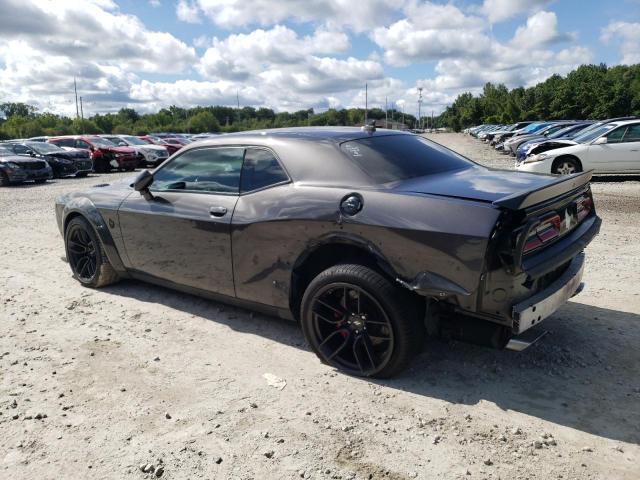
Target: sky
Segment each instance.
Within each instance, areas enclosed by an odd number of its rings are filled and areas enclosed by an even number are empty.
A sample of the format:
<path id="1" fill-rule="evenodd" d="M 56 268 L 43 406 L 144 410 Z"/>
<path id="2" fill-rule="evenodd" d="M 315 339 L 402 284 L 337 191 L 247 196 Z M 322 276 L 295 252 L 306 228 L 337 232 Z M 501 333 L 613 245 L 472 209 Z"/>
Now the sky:
<path id="1" fill-rule="evenodd" d="M 369 107 L 394 107 L 416 115 L 419 86 L 423 89 L 423 112 L 438 114 L 462 92 L 479 93 L 486 82 L 505 83 L 508 87 L 531 86 L 556 73 L 562 76 L 583 63 L 629 64 L 640 63 L 640 0 L 597 1 L 593 0 L 459 0 L 443 1 L 385 0 L 0 0 L 0 102 L 17 101 L 33 104 L 43 111 L 75 115 L 73 79 L 77 80 L 78 93 L 83 97 L 85 116 L 131 107 L 141 112 L 152 112 L 167 106 L 235 105 L 273 108 L 277 111 L 364 107 L 364 88 L 367 83 Z"/>

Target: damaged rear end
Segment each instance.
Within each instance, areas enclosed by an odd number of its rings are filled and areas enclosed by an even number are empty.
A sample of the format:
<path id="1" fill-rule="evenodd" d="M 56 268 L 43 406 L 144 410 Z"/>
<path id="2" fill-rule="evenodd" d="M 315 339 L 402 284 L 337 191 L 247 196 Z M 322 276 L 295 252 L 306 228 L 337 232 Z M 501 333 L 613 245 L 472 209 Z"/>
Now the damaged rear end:
<path id="1" fill-rule="evenodd" d="M 599 232 L 601 221 L 596 212 L 590 187 L 591 171 L 567 177 L 560 177 L 537 189 L 509 195 L 492 202 L 501 212 L 487 247 L 486 262 L 477 291 L 463 303 L 437 303 L 436 310 L 438 314 L 451 313 L 446 322 L 440 320 L 443 315 L 436 315 L 435 333 L 502 349 L 510 340 L 543 321 L 582 289 L 582 277 L 584 266 L 584 249 Z"/>

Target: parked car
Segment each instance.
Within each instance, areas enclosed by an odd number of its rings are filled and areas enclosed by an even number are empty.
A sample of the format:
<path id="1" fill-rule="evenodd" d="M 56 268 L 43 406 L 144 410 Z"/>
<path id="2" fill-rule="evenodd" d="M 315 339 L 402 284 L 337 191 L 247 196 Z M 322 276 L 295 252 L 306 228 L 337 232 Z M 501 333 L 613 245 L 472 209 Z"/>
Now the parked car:
<path id="1" fill-rule="evenodd" d="M 141 165 L 149 167 L 156 167 L 166 160 L 169 156 L 168 149 L 164 146 L 150 144 L 132 135 L 101 135 L 101 137 L 111 141 L 115 144 L 121 146 L 128 146 L 135 150 L 141 160 Z"/>
<path id="2" fill-rule="evenodd" d="M 600 222 L 593 205 L 588 172 L 567 178 L 485 168 L 421 136 L 394 130 L 313 127 L 258 131 L 226 135 L 187 146 L 153 172 L 143 171 L 137 178 L 66 195 L 56 201 L 56 214 L 72 273 L 83 286 L 102 287 L 121 278 L 136 278 L 292 319 L 297 319 L 311 348 L 322 361 L 351 374 L 386 378 L 400 371 L 421 348 L 425 330 L 500 348 L 512 338 L 538 324 L 580 290 L 584 261 L 583 249 L 598 233 Z"/>
<path id="3" fill-rule="evenodd" d="M 118 146 L 111 142 L 98 136 L 92 135 L 78 136 L 66 136 L 49 138 L 47 142 L 62 147 L 70 147 L 82 149 L 88 151 L 93 162 L 94 171 L 98 173 L 103 173 L 108 172 L 113 168 L 126 171 L 132 171 L 137 167 L 139 160 L 135 151 L 129 147 L 124 147 Z"/>
<path id="4" fill-rule="evenodd" d="M 547 135 L 537 139 L 533 139 L 520 144 L 516 152 L 516 161 L 522 161 L 528 154 L 534 154 L 553 149 L 553 144 L 564 146 L 575 143 L 570 141 L 577 136 L 587 128 L 593 125 L 594 121 L 583 121 L 560 129 L 554 133 Z"/>
<path id="5" fill-rule="evenodd" d="M 568 126 L 573 125 L 577 122 L 573 121 L 559 121 L 557 122 L 550 122 L 544 127 L 532 133 L 526 135 L 522 134 L 512 137 L 504 142 L 504 150 L 512 156 L 516 156 L 517 148 L 521 145 L 531 140 L 537 140 L 546 138 L 550 135 Z"/>
<path id="6" fill-rule="evenodd" d="M 494 145 L 497 150 L 503 150 L 503 145 L 506 140 L 514 136 L 519 135 L 525 135 L 529 134 L 534 133 L 548 124 L 549 123 L 537 121 L 531 123 L 525 127 L 506 132 L 496 133 L 496 134 L 490 143 L 493 147 Z"/>
<path id="7" fill-rule="evenodd" d="M 74 175 L 78 177 L 83 177 L 88 175 L 93 169 L 93 164 L 87 151 L 78 149 L 73 149 L 70 151 L 63 149 L 53 144 L 35 141 L 18 142 L 10 142 L 11 148 L 16 155 L 28 156 L 45 160 L 49 164 L 53 171 L 53 178 L 59 178 Z"/>
<path id="8" fill-rule="evenodd" d="M 53 171 L 46 161 L 39 159 L 17 155 L 13 151 L 7 144 L 0 144 L 0 186 L 6 186 L 20 183 L 31 180 L 37 183 L 43 183 L 53 177 Z"/>
<path id="9" fill-rule="evenodd" d="M 573 139 L 576 144 L 548 151 L 524 158 L 521 162 L 516 164 L 516 168 L 520 171 L 562 174 L 571 174 L 584 171 L 592 170 L 596 173 L 635 174 L 640 174 L 640 120 L 606 123 Z"/>
<path id="10" fill-rule="evenodd" d="M 518 122 L 507 127 L 507 128 L 495 130 L 491 132 L 489 132 L 485 135 L 484 140 L 490 143 L 497 136 L 505 133 L 509 133 L 517 131 L 522 129 L 534 122 L 532 121 L 524 121 L 522 122 Z"/>
<path id="11" fill-rule="evenodd" d="M 172 155 L 183 147 L 179 144 L 170 144 L 160 138 L 148 135 L 138 137 L 143 141 L 151 145 L 158 145 L 162 146 L 168 150 L 169 155 Z"/>

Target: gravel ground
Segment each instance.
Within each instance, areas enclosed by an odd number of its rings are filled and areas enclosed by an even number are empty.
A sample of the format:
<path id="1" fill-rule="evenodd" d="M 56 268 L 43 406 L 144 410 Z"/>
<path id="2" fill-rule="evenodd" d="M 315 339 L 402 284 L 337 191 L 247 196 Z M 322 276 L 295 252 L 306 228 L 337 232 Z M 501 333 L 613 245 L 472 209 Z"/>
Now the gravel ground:
<path id="1" fill-rule="evenodd" d="M 429 340 L 423 353 L 403 377 L 383 382 L 348 377 L 318 363 L 294 324 L 130 280 L 98 291 L 81 288 L 71 277 L 54 217 L 53 199 L 60 194 L 122 176 L 113 174 L 99 178 L 57 180 L 44 185 L 0 189 L 0 444 L 0 479 L 148 478 L 361 479 L 640 479 L 640 232 L 640 182 L 636 179 L 600 179 L 593 184 L 598 210 L 604 221 L 601 235 L 589 246 L 585 290 L 543 324 L 551 333 L 525 352 L 495 351 L 460 343 Z M 511 167 L 512 161 L 463 134 L 437 134 L 432 138 L 490 166 Z"/>

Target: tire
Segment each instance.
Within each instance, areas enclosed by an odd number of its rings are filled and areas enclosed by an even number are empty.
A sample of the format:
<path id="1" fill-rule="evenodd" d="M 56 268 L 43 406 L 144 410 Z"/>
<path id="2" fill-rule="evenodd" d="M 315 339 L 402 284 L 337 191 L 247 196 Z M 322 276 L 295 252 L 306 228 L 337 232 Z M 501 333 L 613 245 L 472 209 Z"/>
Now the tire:
<path id="1" fill-rule="evenodd" d="M 79 172 L 74 175 L 78 178 L 82 178 L 87 177 L 88 173 L 89 172 L 83 171 L 85 172 Z"/>
<path id="2" fill-rule="evenodd" d="M 8 177 L 5 172 L 0 172 L 0 186 L 9 186 L 10 184 L 10 182 Z"/>
<path id="3" fill-rule="evenodd" d="M 38 184 L 43 184 L 47 182 L 47 179 L 38 179 L 33 181 L 35 182 L 33 183 Z"/>
<path id="4" fill-rule="evenodd" d="M 110 167 L 108 163 L 109 162 L 102 158 L 98 158 L 94 163 L 94 172 L 97 173 L 107 173 L 110 171 Z"/>
<path id="5" fill-rule="evenodd" d="M 580 163 L 576 159 L 569 157 L 560 157 L 555 160 L 552 167 L 552 173 L 562 175 L 568 175 L 574 173 L 581 172 L 582 170 Z"/>
<path id="6" fill-rule="evenodd" d="M 66 255 L 74 277 L 84 286 L 92 288 L 99 288 L 115 282 L 119 279 L 117 272 L 111 266 L 105 253 L 104 249 L 93 228 L 85 218 L 78 216 L 70 220 L 65 231 L 65 247 Z M 86 257 L 86 261 L 81 260 Z"/>
<path id="7" fill-rule="evenodd" d="M 377 272 L 365 266 L 353 264 L 335 265 L 320 273 L 309 285 L 304 293 L 301 305 L 301 327 L 308 344 L 321 361 L 351 375 L 380 378 L 388 378 L 402 371 L 420 350 L 424 339 L 424 326 L 422 321 L 420 304 L 416 298 L 393 284 Z"/>

